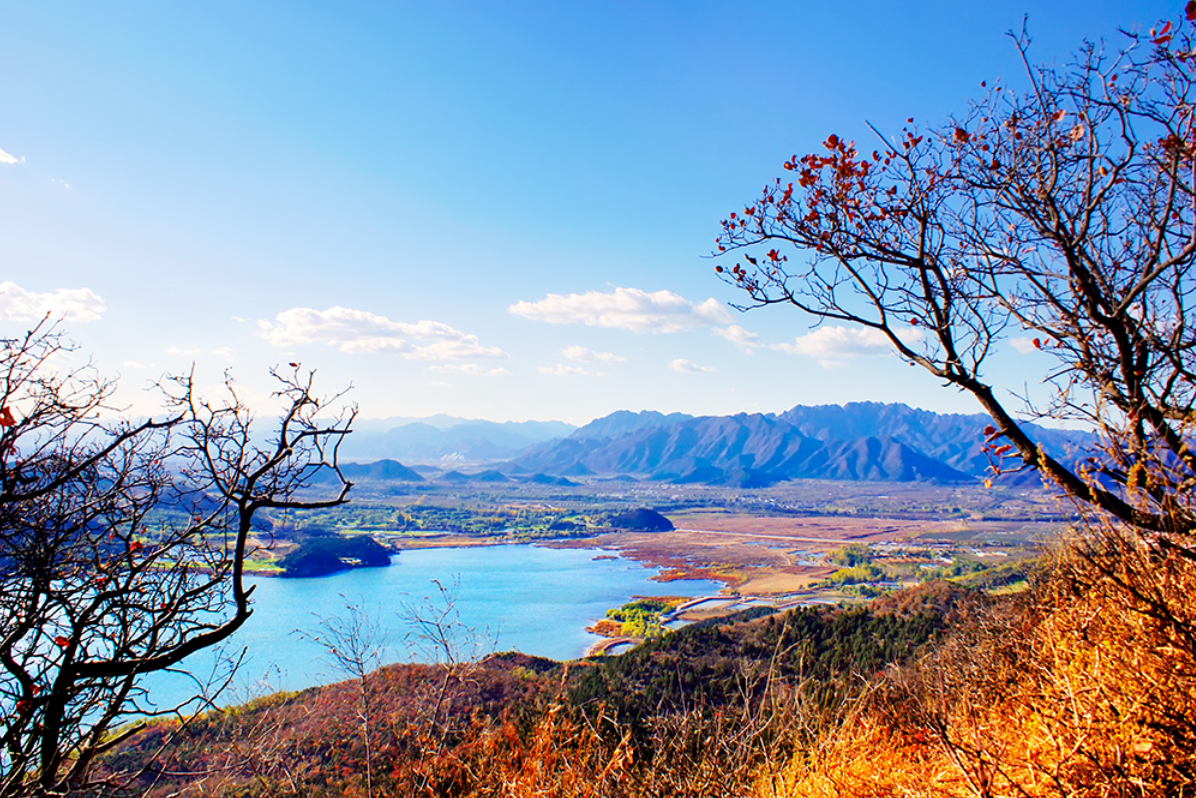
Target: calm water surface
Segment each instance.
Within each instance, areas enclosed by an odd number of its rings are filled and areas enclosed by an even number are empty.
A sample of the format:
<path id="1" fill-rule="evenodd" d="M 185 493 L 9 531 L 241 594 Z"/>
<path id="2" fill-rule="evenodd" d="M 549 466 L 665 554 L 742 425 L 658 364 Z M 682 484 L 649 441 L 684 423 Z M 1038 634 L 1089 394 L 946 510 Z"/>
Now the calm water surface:
<path id="1" fill-rule="evenodd" d="M 722 588 L 720 583 L 702 580 L 683 580 L 665 584 L 649 581 L 658 571 L 627 559 L 594 559 L 611 553 L 593 550 L 555 549 L 526 545 L 411 550 L 396 556 L 389 568 L 361 569 L 314 579 L 254 578 L 254 614 L 234 636 L 229 649 L 248 649 L 234 692 L 221 701 L 228 704 L 256 693 L 283 689 L 294 690 L 347 678 L 327 662 L 323 650 L 298 632 L 318 629 L 321 618 L 345 617 L 347 600 L 357 604 L 382 624 L 388 641 L 383 658 L 384 663 L 426 658 L 410 646 L 411 627 L 403 608 L 438 594 L 433 579 L 448 585 L 457 581 L 456 604 L 462 626 L 472 629 L 479 638 L 493 640 L 487 651 L 515 650 L 560 660 L 578 658 L 598 637 L 584 631 L 587 625 L 637 595 L 710 595 Z M 149 685 L 159 704 L 193 693 L 193 686 L 179 679 L 155 677 Z M 211 669 L 212 656 L 202 653 L 187 663 L 195 672 Z"/>

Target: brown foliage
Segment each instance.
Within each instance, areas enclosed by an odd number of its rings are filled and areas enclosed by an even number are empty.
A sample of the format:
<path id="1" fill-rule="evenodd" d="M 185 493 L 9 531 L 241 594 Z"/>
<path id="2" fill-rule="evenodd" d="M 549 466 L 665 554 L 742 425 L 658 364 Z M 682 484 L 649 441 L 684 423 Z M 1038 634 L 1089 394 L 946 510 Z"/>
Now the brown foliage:
<path id="1" fill-rule="evenodd" d="M 542 661 L 518 655 L 502 655 L 483 662 L 451 690 L 452 703 L 434 720 L 428 710 L 440 700 L 445 666 L 403 665 L 386 667 L 372 674 L 367 685 L 375 712 L 369 753 L 358 728 L 359 682 L 349 682 L 292 694 L 278 694 L 238 709 L 212 714 L 185 730 L 169 761 L 142 783 L 150 795 L 293 796 L 457 796 L 473 798 L 522 798 L 526 796 L 709 796 L 746 794 L 761 771 L 776 770 L 799 741 L 812 739 L 827 712 L 797 686 L 772 677 L 762 699 L 745 690 L 744 703 L 715 710 L 703 705 L 654 716 L 636 733 L 600 706 L 584 712 L 568 703 L 563 690 L 568 675 Z M 127 744 L 121 755 L 133 762 L 141 752 L 151 752 L 169 730 L 153 726 Z"/>
<path id="2" fill-rule="evenodd" d="M 1060 555 L 1049 577 L 1013 606 L 995 608 L 916 665 L 886 677 L 854 717 L 788 765 L 777 777 L 784 787 L 767 795 L 802 796 L 859 795 L 973 796 L 1173 796 L 1190 794 L 1196 786 L 1196 652 L 1188 642 L 1194 629 L 1191 596 L 1196 587 L 1196 562 L 1177 556 L 1145 562 L 1147 547 L 1121 527 L 1106 526 L 1079 537 Z"/>
<path id="3" fill-rule="evenodd" d="M 1032 67 L 1025 31 L 1014 40 L 1026 66 L 1024 92 L 996 84 L 963 115 L 935 128 L 907 127 L 869 154 L 832 135 L 819 152 L 783 163 L 797 183 L 767 185 L 757 200 L 723 221 L 717 252 L 737 254 L 747 262 L 719 272 L 755 305 L 788 304 L 820 321 L 853 324 L 884 336 L 901 358 L 975 397 L 994 421 L 983 433 L 993 470 L 1034 469 L 1075 504 L 1078 522 L 1072 539 L 1030 594 L 1012 605 L 996 606 L 914 667 L 888 675 L 850 719 L 760 787 L 766 795 L 1189 796 L 1196 788 L 1196 456 L 1196 333 L 1186 311 L 1196 292 L 1196 28 L 1167 24 L 1149 35 L 1127 34 L 1119 50 L 1088 42 L 1066 66 Z M 1029 336 L 1051 395 L 1044 409 L 1028 406 L 1031 415 L 1081 422 L 1097 433 L 1098 444 L 1082 454 L 1046 453 L 984 377 L 989 356 L 1011 335 Z M 789 243 L 801 251 L 805 264 L 791 267 L 777 248 Z"/>

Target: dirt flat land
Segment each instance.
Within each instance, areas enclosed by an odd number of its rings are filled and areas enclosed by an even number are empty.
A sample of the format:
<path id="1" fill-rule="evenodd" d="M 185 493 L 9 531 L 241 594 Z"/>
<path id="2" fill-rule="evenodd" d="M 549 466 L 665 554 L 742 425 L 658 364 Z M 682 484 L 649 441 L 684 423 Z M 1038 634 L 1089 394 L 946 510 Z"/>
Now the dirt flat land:
<path id="1" fill-rule="evenodd" d="M 828 577 L 835 568 L 787 568 L 785 569 L 760 569 L 736 587 L 743 595 L 767 596 L 791 593 L 809 588 L 813 582 Z"/>
<path id="2" fill-rule="evenodd" d="M 678 531 L 688 531 L 715 537 L 715 533 L 723 533 L 727 536 L 759 541 L 767 545 L 781 545 L 811 543 L 831 547 L 852 543 L 894 542 L 928 534 L 953 532 L 961 526 L 958 521 L 899 520 L 872 518 L 765 516 L 749 515 L 715 511 L 698 511 L 670 515 L 670 519 Z"/>

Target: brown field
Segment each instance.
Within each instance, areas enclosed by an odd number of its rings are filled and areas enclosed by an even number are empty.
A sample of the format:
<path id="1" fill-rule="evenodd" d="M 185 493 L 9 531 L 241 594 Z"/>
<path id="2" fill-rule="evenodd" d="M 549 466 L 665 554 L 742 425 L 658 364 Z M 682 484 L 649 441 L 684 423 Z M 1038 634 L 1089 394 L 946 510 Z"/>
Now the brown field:
<path id="1" fill-rule="evenodd" d="M 808 589 L 813 582 L 828 577 L 835 569 L 831 567 L 814 568 L 810 567 L 795 566 L 782 569 L 761 569 L 735 588 L 742 594 L 762 596 L 786 594 Z"/>
<path id="2" fill-rule="evenodd" d="M 670 519 L 678 530 L 707 535 L 712 538 L 720 536 L 756 541 L 769 545 L 815 544 L 806 548 L 813 550 L 823 550 L 850 543 L 868 543 L 891 542 L 943 532 L 948 534 L 960 528 L 960 522 L 954 521 L 901 520 L 879 518 L 764 516 L 737 514 L 720 511 L 692 511 L 670 515 Z"/>
<path id="3" fill-rule="evenodd" d="M 799 565 L 812 552 L 820 553 L 848 543 L 874 543 L 902 541 L 923 535 L 958 530 L 960 522 L 943 522 L 862 518 L 735 515 L 724 511 L 692 511 L 669 515 L 676 528 L 669 532 L 611 532 L 583 540 L 555 542 L 547 545 L 566 547 L 596 547 L 618 550 L 625 556 L 663 569 L 658 581 L 695 578 L 723 581 L 729 588 L 748 595 L 777 595 L 807 589 L 812 581 L 826 577 L 834 568 Z"/>

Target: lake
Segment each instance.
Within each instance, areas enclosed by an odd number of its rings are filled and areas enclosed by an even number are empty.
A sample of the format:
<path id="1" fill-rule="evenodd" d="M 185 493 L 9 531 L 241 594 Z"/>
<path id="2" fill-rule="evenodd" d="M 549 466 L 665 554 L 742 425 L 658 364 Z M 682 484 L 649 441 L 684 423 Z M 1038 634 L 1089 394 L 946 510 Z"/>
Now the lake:
<path id="1" fill-rule="evenodd" d="M 442 606 L 433 580 L 457 585 L 454 605 L 461 622 L 455 633 L 459 645 L 467 646 L 472 638 L 489 642 L 484 652 L 514 650 L 559 660 L 575 659 L 599 639 L 584 628 L 613 608 L 641 595 L 708 595 L 717 593 L 723 584 L 705 580 L 686 580 L 663 583 L 649 581 L 659 570 L 595 549 L 553 549 L 529 544 L 408 550 L 393 558 L 391 567 L 354 570 L 319 578 L 304 579 L 252 578 L 254 614 L 225 647 L 230 650 L 248 650 L 233 690 L 219 702 L 227 705 L 267 691 L 293 690 L 348 678 L 328 662 L 324 649 L 298 632 L 319 630 L 321 619 L 347 616 L 346 602 L 354 603 L 380 622 L 387 640 L 382 659 L 383 663 L 432 659 L 412 643 L 413 625 L 405 616 L 405 608 L 422 603 L 427 596 L 433 607 Z M 147 682 L 159 706 L 194 693 L 194 685 L 181 678 L 156 675 Z M 194 672 L 208 672 L 215 659 L 210 652 L 202 652 L 184 662 Z"/>

